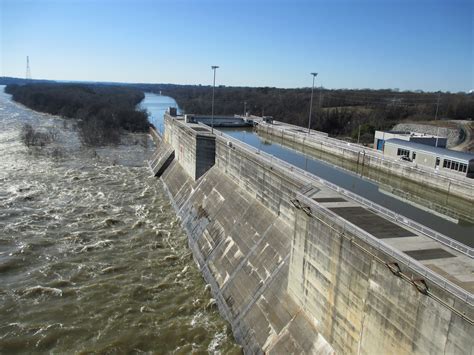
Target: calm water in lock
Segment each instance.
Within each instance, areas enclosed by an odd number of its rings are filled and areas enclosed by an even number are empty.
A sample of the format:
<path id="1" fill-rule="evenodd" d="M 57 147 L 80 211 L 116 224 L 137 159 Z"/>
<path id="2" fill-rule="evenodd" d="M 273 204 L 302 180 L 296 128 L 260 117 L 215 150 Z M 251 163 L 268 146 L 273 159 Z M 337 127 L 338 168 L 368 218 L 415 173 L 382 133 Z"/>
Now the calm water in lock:
<path id="1" fill-rule="evenodd" d="M 250 129 L 226 129 L 218 128 L 223 132 L 269 154 L 273 155 L 298 167 L 306 170 L 347 190 L 351 191 L 382 206 L 386 207 L 400 214 L 427 226 L 432 229 L 472 247 L 474 244 L 474 224 L 466 222 L 454 223 L 448 220 L 426 210 L 421 209 L 406 202 L 381 192 L 377 183 L 367 180 L 334 165 L 309 156 L 261 137 L 257 133 Z"/>

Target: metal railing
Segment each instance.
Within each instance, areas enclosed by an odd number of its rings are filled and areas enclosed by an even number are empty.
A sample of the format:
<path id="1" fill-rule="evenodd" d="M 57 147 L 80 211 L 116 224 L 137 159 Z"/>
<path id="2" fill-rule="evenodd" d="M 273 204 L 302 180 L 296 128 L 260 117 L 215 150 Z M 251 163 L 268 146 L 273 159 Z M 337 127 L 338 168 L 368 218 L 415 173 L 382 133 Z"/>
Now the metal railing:
<path id="1" fill-rule="evenodd" d="M 320 141 L 324 141 L 345 150 L 358 154 L 362 153 L 366 156 L 381 161 L 387 161 L 395 165 L 400 168 L 408 168 L 422 174 L 427 175 L 430 177 L 438 179 L 443 179 L 449 182 L 457 184 L 464 188 L 474 189 L 474 183 L 469 180 L 465 177 L 461 177 L 455 178 L 447 175 L 435 173 L 427 169 L 424 169 L 418 166 L 409 165 L 410 163 L 403 164 L 398 160 L 385 157 L 383 154 L 370 148 L 358 148 L 350 143 L 344 143 L 337 139 L 318 135 L 318 141 L 315 137 L 306 135 L 299 132 L 288 131 L 287 129 L 281 127 L 277 127 L 264 123 L 260 123 L 259 125 L 290 135 L 298 136 L 301 140 L 306 141 L 310 140 L 315 143 L 323 143 Z M 292 125 L 284 124 L 288 127 Z"/>
<path id="2" fill-rule="evenodd" d="M 474 256 L 474 249 L 464 245 L 450 238 L 432 230 L 410 219 L 374 203 L 358 195 L 351 192 L 276 157 L 251 146 L 218 130 L 213 130 L 216 136 L 216 140 L 223 140 L 227 146 L 230 141 L 233 146 L 254 156 L 258 156 L 260 160 L 271 166 L 274 169 L 280 170 L 289 175 L 304 186 L 312 182 L 316 182 L 321 184 L 356 201 L 361 204 L 383 215 L 388 219 L 409 227 L 426 236 L 452 248 L 466 255 L 472 259 Z M 332 220 L 337 220 L 344 230 L 349 231 L 360 239 L 373 246 L 387 255 L 401 262 L 408 267 L 443 289 L 472 305 L 474 304 L 473 294 L 451 282 L 433 271 L 405 253 L 391 246 L 380 240 L 361 228 L 347 221 L 333 212 L 322 206 L 298 191 L 297 196 L 312 208 L 323 214 Z M 201 125 L 210 129 L 210 127 L 201 123 Z"/>
<path id="3" fill-rule="evenodd" d="M 413 229 L 472 258 L 474 254 L 473 249 L 432 230 L 418 223 L 376 204 L 321 178 L 276 157 L 251 146 L 218 130 L 214 130 L 216 141 L 222 140 L 227 144 L 232 143 L 232 146 L 254 156 L 274 169 L 279 170 L 290 176 L 303 187 L 307 187 L 308 183 L 317 182 L 362 204 L 390 219 Z M 474 301 L 472 294 L 458 286 L 436 273 L 408 255 L 378 239 L 366 231 L 349 222 L 328 209 L 318 204 L 300 191 L 296 191 L 296 196 L 314 211 L 318 212 L 333 221 L 337 221 L 339 226 L 345 231 L 350 233 L 394 259 L 399 261 L 434 284 L 473 306 Z M 200 123 L 204 127 L 211 129 L 207 125 Z"/>
<path id="4" fill-rule="evenodd" d="M 291 175 L 304 185 L 308 183 L 307 179 L 318 182 L 376 211 L 389 219 L 405 225 L 460 252 L 467 255 L 471 258 L 474 256 L 474 251 L 473 249 L 432 230 L 418 223 L 365 199 L 330 182 L 318 177 L 269 154 L 240 141 L 220 131 L 215 130 L 216 136 L 221 138 L 239 148 L 251 154 L 256 154 L 263 160 L 274 168 L 280 168 Z M 447 280 L 443 277 L 437 274 L 422 264 L 401 251 L 388 245 L 370 234 L 366 231 L 356 226 L 329 210 L 317 204 L 309 198 L 299 193 L 296 194 L 313 208 L 315 208 L 329 218 L 338 221 L 346 231 L 350 231 L 356 236 L 385 253 L 393 258 L 402 262 L 422 276 L 427 278 L 441 288 L 446 290 L 472 305 L 474 303 L 472 294 Z"/>
<path id="5" fill-rule="evenodd" d="M 274 156 L 249 145 L 220 131 L 215 131 L 216 136 L 224 138 L 226 141 L 230 141 L 236 146 L 252 154 L 256 154 L 272 166 L 281 167 L 294 176 L 298 174 L 305 177 L 306 179 L 299 177 L 296 179 L 304 184 L 308 183 L 307 179 L 317 182 L 339 193 L 344 195 L 373 210 L 391 220 L 409 227 L 420 233 L 448 246 L 472 258 L 474 257 L 474 249 L 433 230 L 419 223 L 379 205 L 358 195 L 336 185 L 324 179 L 293 165 Z"/>
<path id="6" fill-rule="evenodd" d="M 311 213 L 316 212 L 324 216 L 332 221 L 338 221 L 338 225 L 343 229 L 343 233 L 349 233 L 356 236 L 365 242 L 393 258 L 414 271 L 439 287 L 457 296 L 471 305 L 474 303 L 474 299 L 471 293 L 452 283 L 448 280 L 434 272 L 416 260 L 410 257 L 401 251 L 388 245 L 370 234 L 361 228 L 356 226 L 342 218 L 335 213 L 317 204 L 313 200 L 301 193 L 297 193 L 297 198 L 307 206 L 311 208 Z"/>

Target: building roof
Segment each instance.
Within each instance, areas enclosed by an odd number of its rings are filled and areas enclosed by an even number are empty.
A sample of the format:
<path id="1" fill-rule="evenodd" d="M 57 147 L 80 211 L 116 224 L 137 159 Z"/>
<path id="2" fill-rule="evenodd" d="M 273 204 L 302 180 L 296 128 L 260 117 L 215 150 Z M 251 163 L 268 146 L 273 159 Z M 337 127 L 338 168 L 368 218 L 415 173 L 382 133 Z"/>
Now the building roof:
<path id="1" fill-rule="evenodd" d="M 411 132 L 409 131 L 399 131 L 391 130 L 389 131 L 383 131 L 381 132 L 385 133 L 400 135 L 410 135 Z"/>
<path id="2" fill-rule="evenodd" d="M 442 136 L 438 136 L 431 134 L 423 133 L 408 131 L 401 131 L 392 130 L 388 131 L 375 131 L 378 132 L 395 135 L 410 137 L 419 138 L 437 138 L 445 140 L 448 138 Z"/>
<path id="3" fill-rule="evenodd" d="M 417 151 L 429 153 L 436 156 L 450 158 L 467 162 L 474 160 L 474 154 L 463 152 L 455 151 L 443 148 L 430 146 L 425 144 L 417 143 L 411 141 L 407 141 L 396 138 L 385 140 L 385 144 L 391 144 L 402 147 L 406 147 Z"/>

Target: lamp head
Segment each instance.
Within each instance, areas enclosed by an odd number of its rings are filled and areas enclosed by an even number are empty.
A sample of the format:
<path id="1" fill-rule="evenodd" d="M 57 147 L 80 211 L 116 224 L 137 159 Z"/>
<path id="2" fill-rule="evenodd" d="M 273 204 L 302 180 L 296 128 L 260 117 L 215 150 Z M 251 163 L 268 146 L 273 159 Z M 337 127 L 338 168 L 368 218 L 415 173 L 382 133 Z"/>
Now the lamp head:
<path id="1" fill-rule="evenodd" d="M 313 73 L 309 73 L 315 77 L 319 74 L 318 73 L 312 72 Z"/>
<path id="2" fill-rule="evenodd" d="M 216 69 L 220 67 L 218 66 L 211 66 L 211 69 L 215 70 Z"/>

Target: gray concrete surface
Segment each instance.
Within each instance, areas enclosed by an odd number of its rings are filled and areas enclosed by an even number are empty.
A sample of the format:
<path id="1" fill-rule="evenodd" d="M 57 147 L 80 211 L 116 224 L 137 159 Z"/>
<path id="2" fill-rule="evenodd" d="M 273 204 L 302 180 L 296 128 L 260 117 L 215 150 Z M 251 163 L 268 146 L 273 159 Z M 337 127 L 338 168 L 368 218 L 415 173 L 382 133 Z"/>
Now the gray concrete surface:
<path id="1" fill-rule="evenodd" d="M 216 136 L 215 141 L 215 164 L 196 180 L 189 156 L 178 153 L 161 178 L 186 232 L 193 255 L 205 279 L 210 285 L 221 314 L 230 322 L 236 339 L 247 353 L 313 353 L 317 354 L 344 353 L 382 354 L 389 353 L 472 353 L 474 342 L 472 291 L 474 267 L 473 258 L 449 248 L 405 226 L 402 233 L 377 237 L 364 231 L 362 222 L 353 218 L 349 222 L 337 208 L 363 208 L 352 213 L 375 213 L 344 195 L 338 193 L 299 171 L 262 155 L 225 136 Z M 165 140 L 173 147 L 173 142 L 186 142 L 186 138 L 178 136 L 189 134 L 179 121 L 166 120 Z M 399 272 L 394 272 L 386 265 L 398 264 Z M 410 257 L 404 251 L 418 251 Z M 435 257 L 417 260 L 420 255 Z M 440 253 L 437 249 L 443 249 L 450 256 Z M 423 281 L 429 287 L 425 291 Z"/>
<path id="2" fill-rule="evenodd" d="M 426 186 L 444 193 L 449 192 L 450 195 L 472 202 L 474 201 L 474 183 L 473 179 L 446 172 L 442 172 L 414 165 L 410 162 L 406 162 L 386 157 L 379 151 L 361 146 L 356 144 L 351 144 L 313 132 L 309 136 L 303 132 L 299 132 L 294 126 L 278 122 L 273 124 L 259 123 L 257 127 L 258 131 L 275 137 L 283 141 L 297 143 L 309 148 L 322 151 L 348 161 L 354 162 L 359 165 L 383 172 L 401 178 L 412 181 L 422 187 Z"/>
<path id="3" fill-rule="evenodd" d="M 169 128 L 164 133 L 164 141 L 174 149 L 175 155 L 187 173 L 195 180 L 202 176 L 208 169 L 214 165 L 215 157 L 215 138 L 208 130 L 203 128 L 197 124 L 185 124 L 183 119 L 179 118 L 175 118 L 165 113 L 165 126 Z M 169 124 L 174 121 L 177 124 Z"/>

